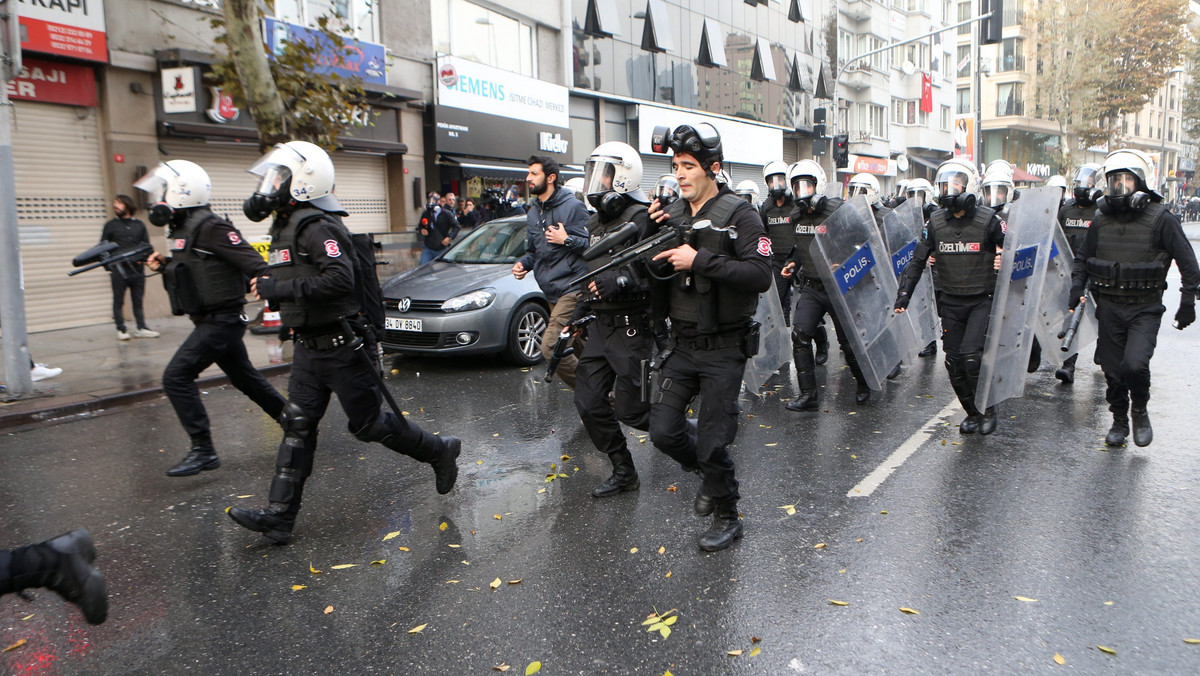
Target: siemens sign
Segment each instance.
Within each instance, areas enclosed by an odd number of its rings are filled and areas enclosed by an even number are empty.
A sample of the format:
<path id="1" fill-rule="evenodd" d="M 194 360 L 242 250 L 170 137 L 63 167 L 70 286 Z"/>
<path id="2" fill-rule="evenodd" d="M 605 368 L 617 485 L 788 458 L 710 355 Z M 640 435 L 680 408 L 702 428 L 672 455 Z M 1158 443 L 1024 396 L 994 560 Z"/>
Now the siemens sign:
<path id="1" fill-rule="evenodd" d="M 563 129 L 569 129 L 568 99 L 570 94 L 567 88 L 451 56 L 438 58 L 436 66 L 437 102 L 439 106 L 472 111 Z"/>

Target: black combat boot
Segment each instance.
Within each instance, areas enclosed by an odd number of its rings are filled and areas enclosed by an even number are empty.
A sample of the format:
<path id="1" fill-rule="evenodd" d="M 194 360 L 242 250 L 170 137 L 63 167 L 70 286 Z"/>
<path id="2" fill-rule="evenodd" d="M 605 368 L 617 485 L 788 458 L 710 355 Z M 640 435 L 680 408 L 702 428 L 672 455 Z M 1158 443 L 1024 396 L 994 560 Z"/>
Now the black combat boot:
<path id="1" fill-rule="evenodd" d="M 1140 409 L 1134 407 L 1131 412 L 1133 435 L 1136 446 L 1141 447 L 1149 446 L 1153 439 L 1153 432 L 1147 410 L 1144 408 Z"/>
<path id="2" fill-rule="evenodd" d="M 925 358 L 931 357 L 936 355 L 937 351 L 937 344 L 936 340 L 932 341 L 924 348 L 918 353 L 918 357 Z"/>
<path id="3" fill-rule="evenodd" d="M 861 405 L 867 403 L 871 397 L 872 392 L 864 379 L 856 379 L 856 403 Z"/>
<path id="4" fill-rule="evenodd" d="M 1041 349 L 1040 342 L 1034 339 L 1030 354 L 1029 360 L 1027 366 L 1027 373 L 1033 373 L 1037 371 L 1041 363 Z"/>
<path id="5" fill-rule="evenodd" d="M 734 540 L 742 536 L 743 530 L 743 525 L 738 512 L 736 500 L 716 501 L 713 516 L 713 521 L 710 527 L 699 539 L 699 546 L 701 550 L 711 552 L 718 551 L 726 548 L 732 544 Z"/>
<path id="6" fill-rule="evenodd" d="M 199 435 L 192 438 L 192 446 L 186 457 L 165 473 L 169 476 L 173 477 L 192 476 L 206 470 L 214 470 L 220 467 L 220 463 L 209 435 Z"/>
<path id="7" fill-rule="evenodd" d="M 978 418 L 978 430 L 981 435 L 989 435 L 994 432 L 997 426 L 997 406 L 993 406 L 986 409 L 984 413 Z"/>
<path id="8" fill-rule="evenodd" d="M 229 516 L 237 523 L 245 528 L 260 533 L 277 544 L 285 544 L 290 540 L 292 531 L 294 527 L 296 514 L 289 509 L 290 505 L 283 503 L 271 502 L 267 509 L 257 510 L 235 507 L 229 510 Z"/>
<path id="9" fill-rule="evenodd" d="M 900 375 L 902 368 L 903 361 L 896 365 L 893 369 L 886 377 L 887 380 L 894 380 Z"/>
<path id="10" fill-rule="evenodd" d="M 814 371 L 797 371 L 797 377 L 800 393 L 798 397 L 784 406 L 788 411 L 816 411 L 819 406 L 819 396 Z"/>
<path id="11" fill-rule="evenodd" d="M 1119 412 L 1113 412 L 1113 422 L 1106 436 L 1105 441 L 1106 445 L 1116 447 L 1125 446 L 1130 430 L 1128 415 L 1123 411 Z"/>
<path id="12" fill-rule="evenodd" d="M 591 495 L 596 498 L 602 498 L 616 495 L 622 492 L 637 490 L 641 485 L 634 465 L 632 456 L 627 448 L 623 448 L 608 455 L 613 466 L 613 472 L 608 479 L 593 488 Z"/>
<path id="13" fill-rule="evenodd" d="M 108 604 L 105 579 L 101 572 L 92 565 L 96 555 L 95 547 L 89 533 L 83 529 L 78 529 L 42 543 L 20 547 L 6 553 L 10 558 L 8 566 L 9 579 L 0 581 L 0 594 L 41 587 L 53 590 L 65 600 L 78 606 L 82 611 L 87 622 L 91 624 L 101 624 L 106 620 Z"/>
<path id="14" fill-rule="evenodd" d="M 815 350 L 815 356 L 814 360 L 817 365 L 822 365 L 826 363 L 828 359 L 829 349 L 829 342 L 827 330 L 824 326 L 819 325 L 814 336 Z"/>
<path id="15" fill-rule="evenodd" d="M 704 492 L 703 485 L 696 492 L 694 503 L 694 512 L 699 516 L 708 516 L 713 513 L 715 506 L 714 500 Z"/>
<path id="16" fill-rule="evenodd" d="M 1055 377 L 1063 383 L 1068 385 L 1074 383 L 1075 371 L 1075 366 L 1078 355 L 1077 353 L 1065 360 L 1061 367 L 1056 370 Z"/>
<path id="17" fill-rule="evenodd" d="M 458 474 L 457 459 L 461 452 L 461 440 L 456 437 L 447 435 L 440 437 L 444 445 L 441 456 L 430 462 L 435 472 L 436 491 L 440 494 L 446 494 L 452 490 L 456 482 Z"/>

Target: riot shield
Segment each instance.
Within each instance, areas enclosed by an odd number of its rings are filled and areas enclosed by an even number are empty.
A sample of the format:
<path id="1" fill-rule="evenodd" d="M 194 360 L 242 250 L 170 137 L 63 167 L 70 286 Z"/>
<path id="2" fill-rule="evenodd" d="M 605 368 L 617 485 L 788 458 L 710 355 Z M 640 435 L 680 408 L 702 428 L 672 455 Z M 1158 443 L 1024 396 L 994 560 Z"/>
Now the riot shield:
<path id="1" fill-rule="evenodd" d="M 760 389 L 774 373 L 792 358 L 792 347 L 790 331 L 784 320 L 782 305 L 773 279 L 771 289 L 761 294 L 753 321 L 758 323 L 760 335 L 757 354 L 748 360 L 745 367 L 743 382 L 745 388 L 751 395 L 760 396 Z"/>
<path id="2" fill-rule="evenodd" d="M 825 222 L 825 231 L 815 237 L 810 250 L 819 267 L 818 272 L 867 383 L 871 389 L 880 390 L 886 377 L 905 357 L 912 339 L 905 321 L 892 311 L 898 286 L 889 255 L 876 227 L 871 210 L 862 196 L 857 196 L 843 203 Z"/>
<path id="3" fill-rule="evenodd" d="M 1095 317 L 1094 303 L 1090 301 L 1086 304 L 1075 335 L 1066 352 L 1062 350 L 1063 336 L 1073 316 L 1068 310 L 1067 303 L 1072 283 L 1073 254 L 1065 234 L 1060 226 L 1056 224 L 1045 282 L 1041 294 L 1035 326 L 1035 334 L 1042 347 L 1043 357 L 1058 367 L 1069 357 L 1096 340 L 1098 336 L 1098 327 Z"/>
<path id="4" fill-rule="evenodd" d="M 913 258 L 924 228 L 924 220 L 922 212 L 916 201 L 910 199 L 902 203 L 884 217 L 880 227 L 881 233 L 889 252 L 894 273 L 899 281 L 906 267 Z M 926 268 L 912 294 L 907 311 L 901 316 L 906 320 L 912 335 L 908 358 L 915 359 L 916 353 L 940 336 L 940 321 L 937 311 L 931 272 Z"/>
<path id="5" fill-rule="evenodd" d="M 1000 269 L 998 273 L 980 373 L 976 390 L 976 404 L 982 410 L 1008 399 L 1021 396 L 1024 390 L 1026 370 L 1034 336 L 1034 327 L 1045 279 L 1059 202 L 1059 190 L 1052 188 L 1022 190 L 1020 199 L 1012 203 L 1007 225 Z"/>

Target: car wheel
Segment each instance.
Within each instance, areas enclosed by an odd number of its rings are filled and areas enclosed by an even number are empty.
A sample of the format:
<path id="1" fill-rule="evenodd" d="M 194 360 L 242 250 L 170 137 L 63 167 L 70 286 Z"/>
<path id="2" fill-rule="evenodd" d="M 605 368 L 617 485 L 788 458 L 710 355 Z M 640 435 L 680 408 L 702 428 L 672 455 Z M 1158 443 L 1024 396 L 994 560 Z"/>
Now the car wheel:
<path id="1" fill-rule="evenodd" d="M 507 344 L 505 354 L 512 361 L 525 366 L 536 364 L 542 360 L 541 347 L 543 334 L 548 324 L 548 311 L 537 302 L 529 301 L 520 305 L 510 321 Z"/>

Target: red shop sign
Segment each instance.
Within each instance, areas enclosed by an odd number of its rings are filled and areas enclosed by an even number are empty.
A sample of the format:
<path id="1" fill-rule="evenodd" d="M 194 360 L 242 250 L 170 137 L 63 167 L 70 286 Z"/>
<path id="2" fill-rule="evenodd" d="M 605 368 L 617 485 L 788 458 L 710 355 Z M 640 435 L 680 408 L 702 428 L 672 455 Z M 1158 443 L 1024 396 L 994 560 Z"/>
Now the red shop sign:
<path id="1" fill-rule="evenodd" d="M 22 71 L 16 79 L 7 83 L 9 97 L 14 99 L 92 107 L 98 106 L 95 73 L 90 67 L 73 64 L 60 63 L 25 57 L 23 61 Z"/>

